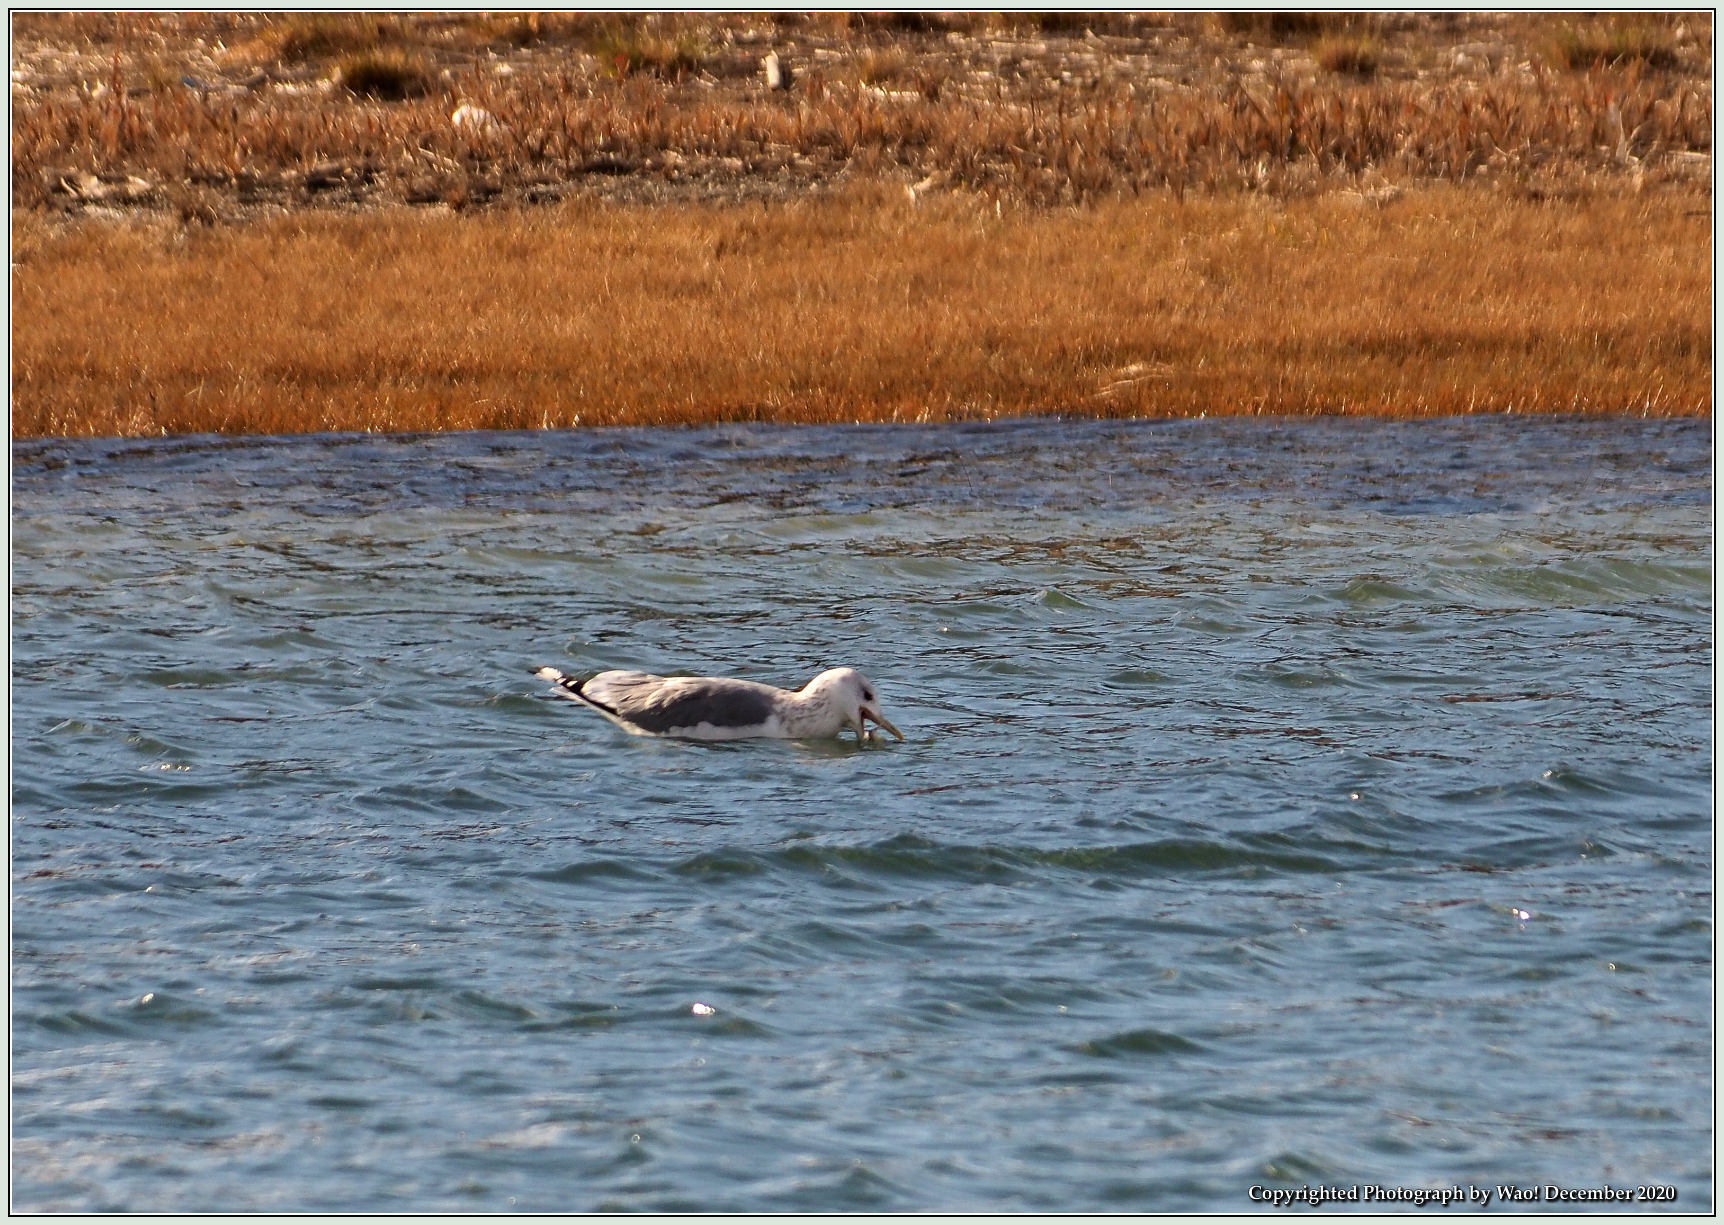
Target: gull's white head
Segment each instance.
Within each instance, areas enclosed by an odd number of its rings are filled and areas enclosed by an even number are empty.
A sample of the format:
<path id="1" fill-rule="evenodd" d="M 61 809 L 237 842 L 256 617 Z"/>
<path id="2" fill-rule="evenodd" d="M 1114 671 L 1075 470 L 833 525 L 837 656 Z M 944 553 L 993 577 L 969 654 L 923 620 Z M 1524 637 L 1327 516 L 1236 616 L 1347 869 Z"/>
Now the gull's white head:
<path id="1" fill-rule="evenodd" d="M 854 668 L 842 667 L 827 670 L 815 677 L 802 691 L 805 696 L 822 698 L 832 703 L 839 713 L 841 725 L 853 728 L 861 739 L 867 739 L 869 734 L 864 721 L 870 721 L 890 732 L 901 742 L 904 738 L 901 733 L 881 712 L 878 692 L 872 683 Z"/>

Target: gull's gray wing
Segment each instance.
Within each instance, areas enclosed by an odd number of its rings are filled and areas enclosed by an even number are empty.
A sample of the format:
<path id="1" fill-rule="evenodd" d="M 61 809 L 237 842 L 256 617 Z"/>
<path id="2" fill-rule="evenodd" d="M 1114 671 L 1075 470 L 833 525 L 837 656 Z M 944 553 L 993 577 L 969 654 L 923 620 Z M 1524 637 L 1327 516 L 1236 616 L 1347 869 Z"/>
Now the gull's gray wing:
<path id="1" fill-rule="evenodd" d="M 581 698 L 618 718 L 649 733 L 667 734 L 704 725 L 729 729 L 763 726 L 776 711 L 772 689 L 749 682 L 711 678 L 678 677 L 668 678 L 633 672 L 606 672 L 587 681 L 577 690 Z"/>

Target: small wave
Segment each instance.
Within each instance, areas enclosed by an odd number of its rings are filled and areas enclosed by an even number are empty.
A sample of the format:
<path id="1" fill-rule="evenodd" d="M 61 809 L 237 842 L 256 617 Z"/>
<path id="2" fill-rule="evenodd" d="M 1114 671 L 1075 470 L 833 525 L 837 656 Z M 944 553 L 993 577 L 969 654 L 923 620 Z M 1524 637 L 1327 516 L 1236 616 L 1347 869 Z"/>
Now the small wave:
<path id="1" fill-rule="evenodd" d="M 1333 592 L 1334 598 L 1346 604 L 1357 606 L 1370 606 L 1398 602 L 1429 602 L 1431 592 L 1411 588 L 1391 580 L 1374 577 L 1361 577 L 1350 580 Z"/>
<path id="2" fill-rule="evenodd" d="M 617 1003 L 598 1001 L 573 1001 L 552 1006 L 552 1015 L 529 1019 L 521 1027 L 528 1031 L 572 1029 L 578 1030 L 607 1029 L 631 1018 Z"/>
<path id="3" fill-rule="evenodd" d="M 1089 611 L 1091 606 L 1082 600 L 1055 587 L 1049 587 L 1037 592 L 1033 602 L 1046 609 L 1057 611 Z"/>
<path id="4" fill-rule="evenodd" d="M 67 1009 L 60 1011 L 41 1013 L 19 1012 L 15 1018 L 18 1023 L 33 1024 L 60 1035 L 73 1035 L 91 1033 L 118 1035 L 128 1033 L 128 1027 L 109 1018 L 96 1015 L 81 1009 Z"/>
<path id="5" fill-rule="evenodd" d="M 768 851 L 709 851 L 675 862 L 674 872 L 711 878 L 755 876 L 778 871 L 821 874 L 852 881 L 857 874 L 887 878 L 939 878 L 972 881 L 996 881 L 1037 874 L 1049 870 L 1125 879 L 1193 871 L 1228 872 L 1251 870 L 1302 873 L 1334 873 L 1344 867 L 1339 860 L 1277 843 L 1275 835 L 1260 835 L 1237 843 L 1191 839 L 1171 839 L 1116 845 L 1041 848 L 1029 846 L 950 844 L 907 834 L 860 846 L 802 844 Z M 1340 849 L 1376 852 L 1361 844 Z"/>
<path id="6" fill-rule="evenodd" d="M 1443 586 L 1466 597 L 1531 602 L 1559 607 L 1655 598 L 1710 595 L 1713 569 L 1707 565 L 1625 558 L 1565 558 L 1540 564 L 1528 565 L 1489 564 L 1447 571 L 1440 579 Z"/>
<path id="7" fill-rule="evenodd" d="M 654 874 L 644 870 L 634 864 L 616 859 L 604 858 L 571 863 L 560 868 L 529 873 L 532 878 L 556 884 L 584 884 L 595 881 L 640 881 L 652 879 Z"/>
<path id="8" fill-rule="evenodd" d="M 1122 1032 L 1075 1044 L 1070 1048 L 1077 1053 L 1094 1057 L 1113 1058 L 1198 1052 L 1204 1049 L 1202 1045 L 1172 1032 L 1147 1027 Z"/>
<path id="9" fill-rule="evenodd" d="M 1122 688 L 1156 688 L 1173 683 L 1174 678 L 1165 673 L 1151 669 L 1128 668 L 1113 673 L 1106 677 L 1104 682 L 1107 686 Z"/>

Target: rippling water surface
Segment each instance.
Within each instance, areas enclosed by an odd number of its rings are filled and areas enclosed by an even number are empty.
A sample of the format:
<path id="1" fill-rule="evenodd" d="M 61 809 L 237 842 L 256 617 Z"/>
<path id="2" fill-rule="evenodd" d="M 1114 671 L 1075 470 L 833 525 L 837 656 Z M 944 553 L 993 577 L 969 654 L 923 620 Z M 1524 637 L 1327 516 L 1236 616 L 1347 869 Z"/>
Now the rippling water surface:
<path id="1" fill-rule="evenodd" d="M 1678 1210 L 1711 1210 L 1711 494 L 1709 424 L 1505 418 L 1442 422 L 1015 423 L 990 426 L 23 443 L 13 445 L 12 1191 L 17 1210 L 1252 1210 L 1252 1186 L 1672 1185 Z M 870 674 L 907 743 L 687 743 L 632 739 L 528 675 L 535 665 L 723 673 L 792 685 L 841 662 Z"/>

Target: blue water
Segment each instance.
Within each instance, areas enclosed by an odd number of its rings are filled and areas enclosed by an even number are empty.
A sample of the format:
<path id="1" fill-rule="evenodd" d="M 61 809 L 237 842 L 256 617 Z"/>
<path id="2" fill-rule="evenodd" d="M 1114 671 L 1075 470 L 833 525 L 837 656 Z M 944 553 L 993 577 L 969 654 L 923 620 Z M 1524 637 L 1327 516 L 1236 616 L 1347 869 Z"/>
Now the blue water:
<path id="1" fill-rule="evenodd" d="M 1267 1188 L 1673 1187 L 1635 1210 L 1712 1209 L 1711 424 L 1509 417 L 1411 423 L 1219 421 L 14 443 L 12 500 L 12 1197 L 15 1211 L 1260 1210 Z M 793 686 L 838 663 L 872 676 L 906 743 L 682 743 L 631 738 L 529 675 L 539 665 L 729 674 Z"/>

